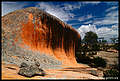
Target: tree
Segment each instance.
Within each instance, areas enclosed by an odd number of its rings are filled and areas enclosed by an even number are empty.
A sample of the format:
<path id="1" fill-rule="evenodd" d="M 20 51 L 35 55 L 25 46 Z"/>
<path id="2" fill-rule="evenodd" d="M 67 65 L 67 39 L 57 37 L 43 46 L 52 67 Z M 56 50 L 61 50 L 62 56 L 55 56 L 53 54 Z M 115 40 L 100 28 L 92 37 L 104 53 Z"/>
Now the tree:
<path id="1" fill-rule="evenodd" d="M 110 38 L 113 44 L 111 47 L 114 49 L 119 50 L 119 47 L 118 38 Z"/>
<path id="2" fill-rule="evenodd" d="M 110 38 L 113 44 L 115 44 L 115 41 L 118 39 L 116 38 Z"/>
<path id="3" fill-rule="evenodd" d="M 103 45 L 104 44 L 107 43 L 107 40 L 102 40 Z"/>
<path id="4" fill-rule="evenodd" d="M 97 43 L 99 42 L 97 41 L 98 37 L 97 34 L 91 31 L 86 33 L 85 32 L 85 36 L 83 40 L 82 39 L 82 43 L 80 47 L 79 48 L 81 53 L 76 52 L 76 58 L 77 62 L 83 63 L 90 64 L 92 60 L 90 57 L 91 56 L 95 54 L 97 54 L 97 50 L 99 50 L 99 47 Z"/>
<path id="5" fill-rule="evenodd" d="M 97 38 L 98 40 L 98 38 L 97 34 L 91 31 L 90 31 L 86 33 L 85 32 L 85 36 L 83 40 L 84 40 L 84 42 L 88 45 L 89 44 L 98 43 Z"/>
<path id="6" fill-rule="evenodd" d="M 85 36 L 83 40 L 85 44 L 86 46 L 87 44 L 87 49 L 88 47 L 87 52 L 89 52 L 89 54 L 96 54 L 98 52 L 95 52 L 99 50 L 98 46 L 99 47 L 97 43 L 98 43 L 98 39 L 97 41 L 98 37 L 97 34 L 91 31 L 90 31 L 86 33 L 85 32 Z"/>
<path id="7" fill-rule="evenodd" d="M 108 47 L 107 42 L 108 41 L 103 39 L 102 42 L 102 47 L 101 45 L 102 50 L 107 51 Z"/>
<path id="8" fill-rule="evenodd" d="M 115 43 L 113 46 L 113 47 L 115 50 L 119 50 L 119 46 L 120 48 L 119 43 Z"/>

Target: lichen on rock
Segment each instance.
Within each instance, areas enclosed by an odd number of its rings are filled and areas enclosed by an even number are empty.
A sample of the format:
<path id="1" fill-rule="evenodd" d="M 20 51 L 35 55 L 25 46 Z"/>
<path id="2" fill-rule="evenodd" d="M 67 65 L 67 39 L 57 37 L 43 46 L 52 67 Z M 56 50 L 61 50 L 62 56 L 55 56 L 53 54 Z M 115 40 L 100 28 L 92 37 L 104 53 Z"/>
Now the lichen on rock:
<path id="1" fill-rule="evenodd" d="M 2 17 L 2 30 L 4 34 L 4 35 L 2 38 L 2 56 L 4 61 L 15 64 L 20 65 L 22 61 L 23 62 L 27 62 L 31 64 L 34 63 L 34 58 L 37 58 L 41 63 L 42 67 L 46 66 L 45 69 L 48 65 L 49 68 L 51 65 L 68 64 L 72 64 L 77 63 L 75 57 L 75 48 L 77 48 L 80 37 L 79 33 L 76 30 L 59 19 L 37 8 L 31 7 L 30 8 L 20 9 L 22 10 L 17 10 Z M 43 55 L 40 54 L 44 54 L 46 55 L 45 58 L 41 58 Z"/>
<path id="2" fill-rule="evenodd" d="M 27 77 L 32 77 L 36 75 L 42 76 L 46 76 L 44 75 L 46 74 L 44 70 L 35 65 L 27 65 L 26 63 L 22 63 L 21 66 L 23 67 L 20 67 L 20 69 L 18 73 L 20 75 Z"/>

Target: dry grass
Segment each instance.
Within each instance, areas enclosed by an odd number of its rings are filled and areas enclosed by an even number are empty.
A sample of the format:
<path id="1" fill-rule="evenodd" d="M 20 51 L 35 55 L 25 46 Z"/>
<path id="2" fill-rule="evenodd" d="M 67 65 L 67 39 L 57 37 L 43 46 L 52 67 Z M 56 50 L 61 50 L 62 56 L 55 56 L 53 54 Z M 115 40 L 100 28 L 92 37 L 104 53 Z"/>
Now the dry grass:
<path id="1" fill-rule="evenodd" d="M 94 56 L 97 57 L 97 56 L 101 57 L 107 61 L 107 66 L 112 65 L 118 64 L 119 60 L 117 59 L 119 58 L 118 55 L 120 54 L 112 52 L 99 51 L 96 56 L 95 54 Z"/>

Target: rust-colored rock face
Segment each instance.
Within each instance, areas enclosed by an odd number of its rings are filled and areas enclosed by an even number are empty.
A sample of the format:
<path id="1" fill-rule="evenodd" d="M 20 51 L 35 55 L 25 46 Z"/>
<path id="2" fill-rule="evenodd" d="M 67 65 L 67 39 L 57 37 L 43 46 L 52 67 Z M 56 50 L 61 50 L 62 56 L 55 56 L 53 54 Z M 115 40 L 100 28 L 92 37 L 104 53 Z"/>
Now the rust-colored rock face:
<path id="1" fill-rule="evenodd" d="M 33 54 L 37 52 L 46 54 L 54 57 L 60 61 L 64 64 L 76 63 L 75 54 L 75 47 L 77 47 L 80 37 L 80 36 L 75 29 L 61 21 L 55 17 L 51 15 L 36 8 L 25 8 L 27 9 L 19 10 L 4 16 L 3 18 L 2 16 L 2 37 L 3 35 L 2 41 L 3 45 L 2 46 L 2 52 L 4 55 L 5 51 L 8 51 L 7 55 L 8 54 L 12 53 L 16 53 L 19 55 L 25 53 L 30 53 L 27 51 L 31 50 Z M 24 52 L 22 51 L 23 49 L 24 51 Z M 24 53 L 21 53 L 22 52 Z"/>

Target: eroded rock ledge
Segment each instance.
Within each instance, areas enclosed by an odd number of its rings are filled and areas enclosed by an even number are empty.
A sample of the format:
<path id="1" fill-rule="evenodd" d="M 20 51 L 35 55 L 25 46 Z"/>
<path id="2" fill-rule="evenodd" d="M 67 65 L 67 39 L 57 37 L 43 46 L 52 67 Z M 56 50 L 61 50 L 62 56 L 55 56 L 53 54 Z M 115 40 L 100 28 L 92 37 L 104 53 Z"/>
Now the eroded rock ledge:
<path id="1" fill-rule="evenodd" d="M 75 48 L 77 48 L 80 40 L 80 36 L 76 30 L 59 19 L 39 9 L 34 7 L 29 7 L 31 8 L 20 9 L 22 10 L 17 10 L 6 15 L 2 17 L 2 56 L 3 61 L 19 65 L 24 61 L 30 63 L 34 63 L 34 60 L 39 60 L 42 64 L 44 68 L 45 64 L 46 66 L 50 65 L 69 64 L 73 64 L 77 63 L 75 57 Z M 44 57 L 45 55 L 45 59 L 40 57 Z"/>

